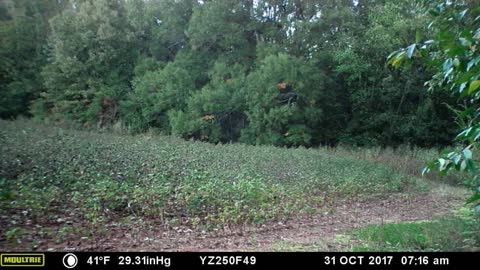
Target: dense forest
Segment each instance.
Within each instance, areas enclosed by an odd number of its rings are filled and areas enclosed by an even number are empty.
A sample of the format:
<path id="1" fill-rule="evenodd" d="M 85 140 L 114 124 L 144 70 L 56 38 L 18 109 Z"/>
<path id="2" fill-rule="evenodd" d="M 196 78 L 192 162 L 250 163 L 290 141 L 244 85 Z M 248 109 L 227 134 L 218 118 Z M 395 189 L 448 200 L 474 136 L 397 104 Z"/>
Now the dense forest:
<path id="1" fill-rule="evenodd" d="M 427 41 L 437 29 L 427 26 L 429 20 L 424 1 L 326 0 L 221 0 L 196 1 L 140 0 L 1 0 L 0 5 L 0 90 L 0 117 L 8 119 L 24 116 L 71 123 L 86 129 L 121 129 L 130 133 L 141 133 L 149 130 L 209 142 L 237 142 L 283 146 L 311 146 L 341 144 L 367 146 L 395 146 L 406 144 L 428 147 L 448 145 L 459 128 L 452 124 L 454 114 L 451 108 L 459 99 L 444 91 L 426 91 L 424 84 L 435 73 L 417 59 L 399 69 L 386 65 L 388 53 L 409 45 L 417 37 Z"/>

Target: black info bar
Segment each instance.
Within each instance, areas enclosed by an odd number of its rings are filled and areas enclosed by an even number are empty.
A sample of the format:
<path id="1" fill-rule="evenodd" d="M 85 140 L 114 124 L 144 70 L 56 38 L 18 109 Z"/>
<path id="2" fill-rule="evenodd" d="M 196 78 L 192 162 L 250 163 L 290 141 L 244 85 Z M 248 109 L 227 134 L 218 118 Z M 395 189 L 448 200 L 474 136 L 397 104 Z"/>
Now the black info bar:
<path id="1" fill-rule="evenodd" d="M 475 265 L 479 254 L 474 252 L 335 252 L 57 252 L 35 253 L 7 252 L 1 254 L 0 269 L 18 269 L 34 267 L 38 269 L 273 269 L 277 268 L 288 269 L 296 268 L 307 269 L 460 269 L 465 265 Z"/>

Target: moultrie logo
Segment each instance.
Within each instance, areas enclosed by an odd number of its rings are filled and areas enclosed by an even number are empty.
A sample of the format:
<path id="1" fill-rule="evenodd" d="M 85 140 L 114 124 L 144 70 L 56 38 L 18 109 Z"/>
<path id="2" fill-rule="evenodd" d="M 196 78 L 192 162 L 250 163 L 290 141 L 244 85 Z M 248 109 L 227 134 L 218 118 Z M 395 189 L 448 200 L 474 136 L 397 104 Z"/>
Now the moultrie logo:
<path id="1" fill-rule="evenodd" d="M 29 267 L 44 266 L 45 264 L 45 256 L 44 254 L 36 253 L 2 253 L 0 256 L 0 266 L 5 267 L 15 267 L 13 266 L 20 267 Z"/>

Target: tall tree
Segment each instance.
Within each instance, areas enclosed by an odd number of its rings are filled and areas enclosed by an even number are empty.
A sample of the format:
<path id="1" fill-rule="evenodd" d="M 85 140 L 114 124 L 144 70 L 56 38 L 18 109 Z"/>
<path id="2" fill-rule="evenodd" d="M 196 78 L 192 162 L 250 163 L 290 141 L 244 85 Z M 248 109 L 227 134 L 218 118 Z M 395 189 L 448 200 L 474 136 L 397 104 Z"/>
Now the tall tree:
<path id="1" fill-rule="evenodd" d="M 337 109 L 335 94 L 327 91 L 331 86 L 332 81 L 310 63 L 285 54 L 267 56 L 259 68 L 248 75 L 245 96 L 247 103 L 248 126 L 242 132 L 241 141 L 258 144 L 290 145 L 292 146 L 317 144 L 321 142 L 328 143 L 335 135 L 331 128 L 336 121 L 334 116 Z"/>
<path id="2" fill-rule="evenodd" d="M 252 62 L 255 56 L 255 42 L 254 31 L 252 30 L 251 1 L 245 0 L 212 0 L 196 6 L 193 12 L 187 31 L 187 35 L 189 39 L 192 49 L 198 53 L 208 53 L 209 58 L 214 60 L 219 56 L 226 64 L 242 63 L 248 65 Z"/>
<path id="3" fill-rule="evenodd" d="M 478 170 L 478 160 L 473 157 L 478 147 L 480 136 L 479 104 L 480 96 L 480 54 L 477 48 L 480 44 L 480 9 L 477 1 L 447 1 L 439 0 L 426 3 L 433 6 L 427 6 L 431 19 L 430 25 L 434 30 L 433 38 L 421 43 L 421 36 L 417 36 L 415 43 L 390 55 L 389 64 L 398 68 L 401 64 L 410 63 L 412 59 L 424 59 L 428 66 L 432 67 L 435 73 L 426 84 L 430 90 L 446 90 L 455 95 L 459 95 L 459 101 L 465 106 L 457 114 L 457 121 L 460 125 L 461 130 L 455 138 L 458 148 L 453 151 L 444 151 L 440 157 L 426 166 L 424 173 L 434 168 L 438 168 L 441 174 L 445 174 L 452 170 L 462 171 L 468 173 L 470 177 L 464 182 L 474 193 L 467 199 L 467 203 L 476 203 L 476 212 L 480 212 L 480 174 Z"/>
<path id="4" fill-rule="evenodd" d="M 59 116 L 81 122 L 96 122 L 101 126 L 116 119 L 118 112 L 118 103 L 123 98 L 130 88 L 130 80 L 132 79 L 133 65 L 136 61 L 133 46 L 133 35 L 130 27 L 127 22 L 124 1 L 120 0 L 105 0 L 91 1 L 87 0 L 80 3 L 76 3 L 51 20 L 52 33 L 49 40 L 50 58 L 49 64 L 44 68 L 43 73 L 47 90 L 37 104 L 41 109 L 46 110 Z"/>
<path id="5" fill-rule="evenodd" d="M 237 141 L 240 135 L 242 128 L 244 128 L 246 119 L 245 110 L 246 97 L 243 88 L 245 84 L 245 68 L 240 65 L 229 66 L 222 62 L 217 62 L 209 73 L 210 82 L 199 91 L 194 92 L 188 99 L 185 109 L 178 111 L 174 111 L 170 112 L 170 121 L 173 133 L 181 136 L 185 138 L 194 138 L 216 143 L 219 142 L 226 142 Z"/>
<path id="6" fill-rule="evenodd" d="M 5 118 L 15 117 L 19 115 L 30 115 L 29 110 L 30 102 L 37 97 L 43 90 L 43 85 L 40 72 L 47 59 L 44 49 L 49 31 L 48 20 L 63 9 L 67 1 L 47 0 L 32 1 L 24 0 L 13 1 L 3 0 L 0 3 L 0 62 L 2 62 L 0 69 L 0 87 L 2 94 L 0 97 L 0 117 Z"/>
<path id="7" fill-rule="evenodd" d="M 352 27 L 350 32 L 338 39 L 338 49 L 333 52 L 336 64 L 335 69 L 338 73 L 340 80 L 349 93 L 350 107 L 350 119 L 346 133 L 343 137 L 344 142 L 365 145 L 396 145 L 405 143 L 429 146 L 447 144 L 454 131 L 448 127 L 448 122 L 452 115 L 443 103 L 450 103 L 454 100 L 443 94 L 428 94 L 423 89 L 423 82 L 432 74 L 417 62 L 408 67 L 409 71 L 394 71 L 385 66 L 385 52 L 392 51 L 407 44 L 409 40 L 414 39 L 417 32 L 422 30 L 418 22 L 426 22 L 426 18 L 420 6 L 411 1 L 384 2 L 363 4 L 356 9 L 356 27 Z"/>

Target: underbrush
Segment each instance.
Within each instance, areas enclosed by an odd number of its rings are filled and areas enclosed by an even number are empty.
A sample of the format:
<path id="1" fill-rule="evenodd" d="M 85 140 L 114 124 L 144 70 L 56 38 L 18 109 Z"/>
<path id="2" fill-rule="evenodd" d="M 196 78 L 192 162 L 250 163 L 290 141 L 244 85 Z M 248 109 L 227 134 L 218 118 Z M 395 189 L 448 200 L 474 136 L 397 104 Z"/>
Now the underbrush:
<path id="1" fill-rule="evenodd" d="M 140 185 L 133 182 L 124 182 L 120 183 L 116 180 L 102 180 L 92 184 L 83 192 L 77 191 L 73 193 L 72 202 L 80 208 L 87 219 L 94 223 L 116 215 L 131 215 L 152 218 L 168 224 L 177 222 L 195 228 L 199 226 L 205 228 L 235 224 L 257 224 L 288 217 L 292 215 L 305 213 L 309 209 L 306 199 L 292 189 L 287 191 L 284 186 L 276 184 L 266 184 L 257 179 L 243 179 L 235 180 L 225 183 L 222 179 L 206 177 L 200 173 L 176 185 L 172 185 L 166 179 L 154 181 L 147 185 Z"/>
<path id="2" fill-rule="evenodd" d="M 395 223 L 380 225 L 371 225 L 357 230 L 353 232 L 353 237 L 360 243 L 351 249 L 353 251 L 471 251 L 480 248 L 480 221 L 471 209 L 462 208 L 455 216 L 432 221 L 412 222 Z"/>
<path id="3" fill-rule="evenodd" d="M 30 121 L 0 121 L 0 214 L 5 217 L 10 213 L 22 213 L 39 222 L 53 214 L 59 215 L 72 209 L 81 214 L 80 218 L 93 225 L 130 216 L 153 219 L 167 226 L 180 224 L 194 228 L 210 229 L 232 225 L 258 224 L 314 214 L 328 200 L 338 197 L 361 196 L 365 197 L 404 191 L 416 191 L 428 188 L 419 178 L 381 163 L 348 155 L 338 155 L 327 149 L 290 149 L 265 146 L 251 146 L 239 144 L 217 145 L 195 142 L 187 142 L 173 137 L 145 135 L 133 136 L 78 131 L 56 127 Z M 19 226 L 15 224 L 1 224 L 7 228 Z"/>
<path id="4" fill-rule="evenodd" d="M 432 148 L 430 149 L 421 148 L 407 145 L 403 145 L 396 148 L 389 147 L 385 148 L 379 147 L 363 148 L 359 148 L 344 146 L 338 146 L 334 148 L 320 148 L 320 150 L 336 156 L 354 158 L 364 160 L 374 163 L 385 165 L 399 173 L 410 175 L 416 177 L 423 177 L 429 180 L 442 182 L 453 185 L 462 185 L 467 175 L 457 172 L 452 172 L 448 175 L 442 176 L 438 173 L 433 172 L 423 175 L 422 174 L 423 169 L 427 163 L 436 159 L 440 155 L 441 149 Z"/>

